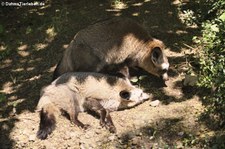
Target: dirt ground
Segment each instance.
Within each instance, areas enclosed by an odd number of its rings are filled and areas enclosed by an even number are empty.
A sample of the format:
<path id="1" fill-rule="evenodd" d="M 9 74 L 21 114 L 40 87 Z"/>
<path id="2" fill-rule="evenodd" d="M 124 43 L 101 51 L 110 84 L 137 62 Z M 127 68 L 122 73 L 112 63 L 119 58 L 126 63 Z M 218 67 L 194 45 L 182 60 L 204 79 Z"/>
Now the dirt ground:
<path id="1" fill-rule="evenodd" d="M 198 36 L 198 28 L 195 26 L 186 26 L 183 22 L 180 8 L 181 4 L 180 0 L 133 0 L 127 1 L 81 0 L 51 1 L 44 2 L 44 6 L 1 7 L 0 14 L 0 49 L 1 55 L 0 60 L 0 96 L 0 149 L 15 148 L 45 148 L 49 149 L 56 148 L 79 148 L 83 149 L 90 148 L 166 148 L 220 148 L 221 139 L 219 137 L 224 133 L 214 131 L 203 121 L 199 120 L 204 109 L 200 100 L 199 91 L 196 87 L 184 86 L 183 81 L 189 67 L 189 63 L 197 52 L 192 42 L 193 36 Z M 118 16 L 129 17 L 134 19 L 141 23 L 147 29 L 151 35 L 164 41 L 167 47 L 166 53 L 170 62 L 170 80 L 164 83 L 154 76 L 147 76 L 140 80 L 137 84 L 152 96 L 150 99 L 142 104 L 134 108 L 121 111 L 112 112 L 112 118 L 117 129 L 117 133 L 113 135 L 99 125 L 99 119 L 89 114 L 85 113 L 80 114 L 79 118 L 83 123 L 92 125 L 89 129 L 85 131 L 73 125 L 63 116 L 58 119 L 57 127 L 47 140 L 41 141 L 36 138 L 39 122 L 39 115 L 34 111 L 39 98 L 40 89 L 51 82 L 52 73 L 63 52 L 77 31 L 99 20 Z M 152 101 L 160 100 L 156 106 L 151 106 Z M 189 6 L 190 2 L 186 1 L 181 5 Z"/>

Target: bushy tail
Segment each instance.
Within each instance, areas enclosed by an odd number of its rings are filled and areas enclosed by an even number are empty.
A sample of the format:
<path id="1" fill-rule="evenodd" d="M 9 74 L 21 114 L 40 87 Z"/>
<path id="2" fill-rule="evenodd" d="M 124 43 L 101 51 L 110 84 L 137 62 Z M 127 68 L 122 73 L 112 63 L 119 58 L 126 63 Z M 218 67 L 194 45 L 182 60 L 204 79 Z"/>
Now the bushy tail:
<path id="1" fill-rule="evenodd" d="M 49 104 L 47 105 L 46 105 L 41 109 L 40 114 L 40 122 L 39 129 L 37 133 L 37 137 L 42 140 L 46 139 L 48 135 L 52 133 L 52 132 L 55 128 L 56 124 L 55 111 L 56 113 L 54 105 L 50 104 Z"/>

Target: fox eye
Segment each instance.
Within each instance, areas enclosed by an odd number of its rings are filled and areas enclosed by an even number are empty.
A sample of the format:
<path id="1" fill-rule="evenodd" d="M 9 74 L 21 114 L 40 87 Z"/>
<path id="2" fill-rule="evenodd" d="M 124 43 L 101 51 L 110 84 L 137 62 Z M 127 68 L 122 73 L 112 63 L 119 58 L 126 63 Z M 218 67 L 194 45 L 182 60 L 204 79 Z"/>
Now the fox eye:
<path id="1" fill-rule="evenodd" d="M 162 73 L 166 73 L 168 70 L 167 69 L 163 69 L 162 72 Z"/>
<path id="2" fill-rule="evenodd" d="M 168 70 L 166 69 L 159 69 L 158 72 L 159 74 L 163 74 L 168 72 Z"/>
<path id="3" fill-rule="evenodd" d="M 122 97 L 124 99 L 129 100 L 130 98 L 130 92 L 124 90 L 120 92 L 120 97 Z"/>

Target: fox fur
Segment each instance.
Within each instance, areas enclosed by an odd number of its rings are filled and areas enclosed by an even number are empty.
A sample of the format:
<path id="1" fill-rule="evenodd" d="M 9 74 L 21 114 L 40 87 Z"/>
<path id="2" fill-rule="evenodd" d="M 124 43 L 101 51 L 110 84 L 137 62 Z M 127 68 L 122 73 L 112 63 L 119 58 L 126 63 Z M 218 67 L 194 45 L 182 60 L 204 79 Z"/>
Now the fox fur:
<path id="1" fill-rule="evenodd" d="M 41 91 L 41 97 L 37 106 L 37 109 L 40 113 L 40 124 L 38 132 L 37 137 L 41 139 L 46 139 L 49 134 L 55 129 L 56 125 L 56 119 L 57 115 L 61 114 L 61 111 L 65 111 L 69 115 L 71 122 L 82 128 L 86 129 L 87 125 L 84 124 L 78 120 L 78 113 L 88 110 L 92 110 L 100 113 L 100 124 L 105 127 L 109 129 L 110 132 L 116 132 L 116 129 L 113 123 L 109 113 L 116 110 L 131 107 L 137 105 L 150 97 L 140 89 L 132 85 L 129 80 L 113 76 L 97 73 L 74 72 L 76 73 L 66 73 L 61 76 L 46 87 Z"/>
<path id="2" fill-rule="evenodd" d="M 164 80 L 168 80 L 167 72 L 169 68 L 169 63 L 167 58 L 164 52 L 165 46 L 163 42 L 150 36 L 146 30 L 139 24 L 133 20 L 128 18 L 113 18 L 107 20 L 96 23 L 85 28 L 79 31 L 71 42 L 68 47 L 65 51 L 62 58 L 57 65 L 53 75 L 53 80 L 63 74 L 67 72 L 100 72 L 105 73 L 112 74 L 116 71 L 109 68 L 113 65 L 117 69 L 124 66 L 131 67 L 139 67 L 152 74 L 163 78 Z"/>

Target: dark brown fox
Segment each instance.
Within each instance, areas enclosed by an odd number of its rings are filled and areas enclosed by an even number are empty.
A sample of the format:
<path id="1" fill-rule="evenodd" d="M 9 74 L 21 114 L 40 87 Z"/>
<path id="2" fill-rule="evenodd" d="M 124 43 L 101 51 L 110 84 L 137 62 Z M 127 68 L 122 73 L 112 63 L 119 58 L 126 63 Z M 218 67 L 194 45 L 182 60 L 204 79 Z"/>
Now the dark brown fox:
<path id="1" fill-rule="evenodd" d="M 87 126 L 78 120 L 78 113 L 88 110 L 93 110 L 100 113 L 100 124 L 108 128 L 110 132 L 116 132 L 116 129 L 113 123 L 109 113 L 116 110 L 131 107 L 136 105 L 140 103 L 149 98 L 149 96 L 140 89 L 132 85 L 129 80 L 113 76 L 110 76 L 98 73 L 89 73 L 77 72 L 75 73 L 66 73 L 61 76 L 53 82 L 48 86 L 43 89 L 41 93 L 41 97 L 38 104 L 37 109 L 40 113 L 40 124 L 38 132 L 37 137 L 41 139 L 46 139 L 49 134 L 53 131 L 56 125 L 56 116 L 62 112 L 60 111 L 64 111 L 69 114 L 70 120 L 76 125 L 85 129 Z"/>
<path id="2" fill-rule="evenodd" d="M 162 41 L 151 37 L 145 29 L 140 25 L 134 21 L 128 18 L 114 18 L 91 25 L 77 33 L 64 53 L 64 54 L 57 66 L 54 73 L 53 78 L 54 79 L 67 72 L 77 72 L 81 71 L 86 72 L 100 72 L 112 74 L 116 71 L 110 68 L 112 65 L 119 69 L 117 67 L 125 66 L 130 67 L 139 67 L 152 74 L 161 77 L 165 80 L 168 80 L 167 72 L 169 68 L 169 63 L 167 58 L 163 51 L 165 47 Z"/>

